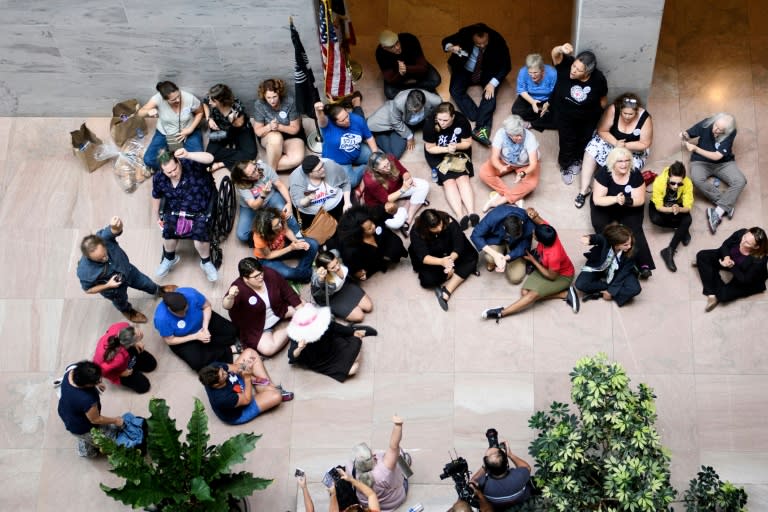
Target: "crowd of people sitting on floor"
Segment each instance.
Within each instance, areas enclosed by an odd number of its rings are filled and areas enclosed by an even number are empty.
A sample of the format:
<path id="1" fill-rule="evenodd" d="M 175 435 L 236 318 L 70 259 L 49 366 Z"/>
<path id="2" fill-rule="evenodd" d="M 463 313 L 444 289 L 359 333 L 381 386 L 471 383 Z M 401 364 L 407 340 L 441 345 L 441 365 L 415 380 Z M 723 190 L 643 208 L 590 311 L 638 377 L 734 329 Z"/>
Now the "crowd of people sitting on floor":
<path id="1" fill-rule="evenodd" d="M 552 48 L 550 66 L 539 54 L 530 54 L 516 76 L 517 100 L 494 134 L 490 132 L 496 107 L 496 91 L 512 68 L 507 44 L 501 34 L 479 22 L 441 40 L 443 50 L 449 55 L 451 104 L 435 93 L 442 77 L 425 58 L 416 35 L 383 30 L 376 52 L 388 100 L 366 120 L 359 92 L 339 101 L 314 106 L 323 139 L 322 155 L 305 154 L 302 120 L 281 79 L 271 78 L 261 82 L 253 112 L 249 112 L 226 84 L 215 84 L 202 100 L 166 80 L 157 84 L 157 92 L 137 113 L 158 117 L 156 129 L 143 158 L 152 171 L 152 215 L 162 230 L 162 258 L 155 277 L 164 278 L 181 260 L 176 250 L 180 240 L 192 240 L 207 280 L 220 279 L 211 251 L 209 206 L 216 191 L 213 172 L 230 172 L 239 203 L 236 236 L 247 248 L 221 304 L 229 319 L 215 312 L 212 302 L 195 288 L 160 285 L 131 264 L 118 239 L 125 226 L 116 215 L 107 226 L 82 240 L 77 276 L 85 293 L 105 296 L 129 320 L 108 326 L 98 341 L 92 361 L 82 361 L 64 374 L 59 413 L 82 455 L 94 455 L 91 427 L 113 430 L 123 425 L 123 418 L 101 416 L 101 377 L 138 393 L 147 393 L 158 360 L 144 348 L 142 324 L 149 320 L 128 301 L 128 287 L 159 297 L 152 321 L 158 336 L 200 377 L 215 415 L 228 424 L 242 424 L 294 397 L 269 375 L 262 360 L 286 350 L 289 363 L 343 382 L 360 371 L 362 339 L 378 332 L 362 323 L 374 307 L 365 281 L 409 258 L 420 285 L 434 293 L 438 306 L 445 312 L 462 282 L 481 271 L 504 273 L 510 284 L 522 284 L 519 298 L 507 306 L 488 308 L 480 316 L 498 321 L 546 299 L 561 299 L 577 314 L 583 301 L 602 299 L 623 307 L 641 292 L 641 281 L 650 278 L 656 266 L 643 227 L 647 202 L 650 222 L 675 231 L 660 255 L 668 271 L 675 272 L 677 247 L 690 244 L 694 191 L 713 204 L 706 209 L 706 223 L 713 236 L 725 217 L 731 218 L 746 181 L 733 156 L 737 121 L 728 113 L 714 114 L 679 133 L 691 163 L 673 162 L 649 184 L 642 173 L 653 139 L 653 118 L 636 95 L 626 91 L 607 103 L 608 85 L 592 51 L 577 52 L 568 42 Z M 718 249 L 698 251 L 695 262 L 707 301 L 704 310 L 765 290 L 768 241 L 761 227 L 735 230 Z M 574 203 L 578 210 L 588 202 L 593 232 L 583 236 L 586 262 L 578 271 L 546 217 L 546 205 L 523 205 L 540 181 L 542 154 L 534 131 L 557 130 L 562 181 L 568 186 L 580 175 Z M 393 510 L 404 501 L 408 483 L 400 465 L 402 421 L 396 416 L 388 450 L 374 453 L 364 444 L 355 448 L 354 462 L 337 473 L 356 492 L 331 492 L 343 511 L 358 501 L 365 511 Z M 475 479 L 494 511 L 525 499 L 530 467 L 510 452 L 487 454 Z M 472 141 L 490 147 L 490 158 L 479 166 L 480 179 L 491 191 L 479 212 L 474 199 Z M 411 172 L 399 158 L 414 148 L 417 130 L 423 130 L 424 156 L 435 185 Z M 496 500 L 494 490 L 510 471 L 509 462 L 528 473 L 515 476 L 511 498 Z M 441 186 L 451 212 L 431 208 L 428 196 Z M 309 511 L 311 502 L 304 475 L 297 475 Z M 301 284 L 309 284 L 311 303 L 301 298 Z M 467 92 L 472 85 L 482 89 L 478 103 Z M 284 182 L 277 173 L 291 172 Z"/>

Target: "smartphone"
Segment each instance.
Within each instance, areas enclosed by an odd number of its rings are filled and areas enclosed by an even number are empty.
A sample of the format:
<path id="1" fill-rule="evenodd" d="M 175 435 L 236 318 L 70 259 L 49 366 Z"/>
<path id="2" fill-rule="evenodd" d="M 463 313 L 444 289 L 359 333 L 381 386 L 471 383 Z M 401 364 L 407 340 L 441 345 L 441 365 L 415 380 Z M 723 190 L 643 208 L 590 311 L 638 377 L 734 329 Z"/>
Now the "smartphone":
<path id="1" fill-rule="evenodd" d="M 301 477 L 305 476 L 305 472 L 301 469 L 300 468 L 296 468 L 295 472 L 294 477 Z"/>
<path id="2" fill-rule="evenodd" d="M 328 488 L 330 488 L 334 486 L 334 479 L 331 473 L 331 471 L 336 468 L 332 468 L 331 470 L 327 471 L 323 477 L 322 481 L 324 485 Z"/>
<path id="3" fill-rule="evenodd" d="M 507 452 L 507 446 L 505 442 L 501 442 L 498 448 L 506 454 Z"/>

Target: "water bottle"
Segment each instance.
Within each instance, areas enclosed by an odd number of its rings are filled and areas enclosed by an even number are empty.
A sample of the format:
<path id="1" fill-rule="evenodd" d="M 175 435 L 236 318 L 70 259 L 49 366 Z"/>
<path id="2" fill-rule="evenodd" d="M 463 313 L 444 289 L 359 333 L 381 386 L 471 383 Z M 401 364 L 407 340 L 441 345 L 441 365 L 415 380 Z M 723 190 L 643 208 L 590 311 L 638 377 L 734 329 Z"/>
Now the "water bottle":
<path id="1" fill-rule="evenodd" d="M 417 503 L 408 509 L 408 512 L 423 512 L 424 510 L 424 508 L 422 504 L 421 503 Z"/>
<path id="2" fill-rule="evenodd" d="M 144 132 L 141 128 L 137 128 L 136 131 L 136 138 L 140 140 L 142 140 L 144 137 Z"/>

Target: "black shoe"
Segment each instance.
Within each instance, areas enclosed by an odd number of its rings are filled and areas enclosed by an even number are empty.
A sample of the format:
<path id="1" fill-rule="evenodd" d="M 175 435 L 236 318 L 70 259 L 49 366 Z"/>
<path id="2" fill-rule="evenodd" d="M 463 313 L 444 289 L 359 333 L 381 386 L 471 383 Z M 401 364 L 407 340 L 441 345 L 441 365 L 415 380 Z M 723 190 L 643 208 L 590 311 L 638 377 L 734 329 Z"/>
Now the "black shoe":
<path id="1" fill-rule="evenodd" d="M 691 235 L 689 231 L 682 239 L 681 241 L 684 246 L 688 246 L 690 244 L 691 240 Z"/>
<path id="2" fill-rule="evenodd" d="M 489 130 L 487 127 L 477 127 L 471 132 L 471 136 L 474 140 L 487 147 L 491 145 Z"/>
<path id="3" fill-rule="evenodd" d="M 478 225 L 480 221 L 479 215 L 474 213 L 473 213 L 469 215 L 469 220 L 472 226 L 474 227 Z"/>
<path id="4" fill-rule="evenodd" d="M 495 308 L 490 308 L 485 310 L 481 313 L 481 317 L 485 319 L 495 319 L 497 324 L 499 323 L 499 319 L 503 317 L 501 315 L 504 307 L 497 307 Z"/>
<path id="5" fill-rule="evenodd" d="M 447 294 L 450 299 L 450 293 L 446 290 L 444 286 L 440 286 L 433 289 L 440 306 L 443 311 L 448 311 L 449 307 L 448 306 L 448 300 L 443 296 Z"/>
<path id="6" fill-rule="evenodd" d="M 574 287 L 571 285 L 568 290 L 567 295 L 565 299 L 566 303 L 571 307 L 574 313 L 578 313 L 580 309 L 580 301 L 577 293 Z"/>
<path id="7" fill-rule="evenodd" d="M 672 272 L 676 272 L 677 268 L 673 258 L 675 253 L 669 247 L 665 247 L 667 248 L 662 249 L 660 253 L 661 257 L 668 269 Z"/>
<path id="8" fill-rule="evenodd" d="M 469 228 L 470 218 L 469 216 L 465 216 L 459 221 L 460 229 L 463 231 Z"/>
<path id="9" fill-rule="evenodd" d="M 601 292 L 594 292 L 583 295 L 583 296 L 581 300 L 583 302 L 587 302 L 591 300 L 597 300 L 603 297 Z"/>
<path id="10" fill-rule="evenodd" d="M 360 325 L 355 325 L 353 326 L 354 330 L 362 330 L 366 333 L 364 335 L 365 337 L 370 336 L 377 336 L 378 332 L 376 329 L 370 326 L 359 324 Z"/>
<path id="11" fill-rule="evenodd" d="M 646 266 L 645 266 L 640 269 L 638 277 L 642 280 L 646 280 L 652 276 L 652 271 Z"/>

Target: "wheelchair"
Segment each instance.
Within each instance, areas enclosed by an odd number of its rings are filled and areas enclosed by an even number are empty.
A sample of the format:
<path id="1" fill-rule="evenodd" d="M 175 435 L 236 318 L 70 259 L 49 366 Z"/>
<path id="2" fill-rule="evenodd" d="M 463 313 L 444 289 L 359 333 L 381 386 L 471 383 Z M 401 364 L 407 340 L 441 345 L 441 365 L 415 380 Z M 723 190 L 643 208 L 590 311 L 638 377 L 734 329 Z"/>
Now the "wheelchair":
<path id="1" fill-rule="evenodd" d="M 221 246 L 228 236 L 234 226 L 237 204 L 237 199 L 233 184 L 229 176 L 225 174 L 219 182 L 216 191 L 211 197 L 207 211 L 201 214 L 193 215 L 187 214 L 187 218 L 191 218 L 195 221 L 201 221 L 206 222 L 210 248 L 211 261 L 218 270 L 221 266 L 223 259 L 223 253 Z M 160 203 L 159 217 L 165 221 L 167 214 L 179 216 L 180 212 L 172 211 L 166 211 L 164 197 Z M 185 235 L 179 235 L 177 239 L 186 239 Z"/>

